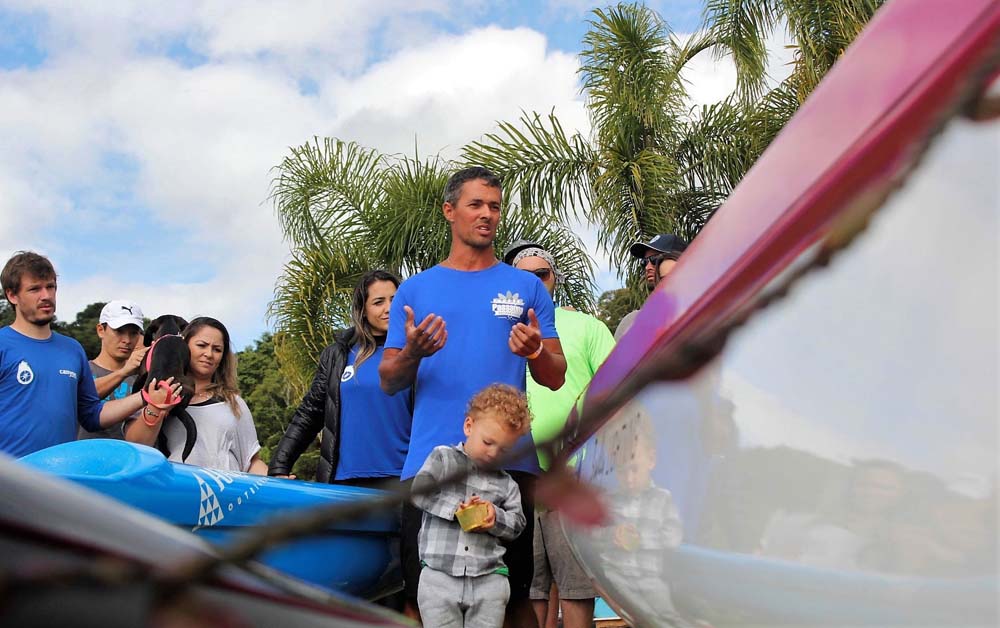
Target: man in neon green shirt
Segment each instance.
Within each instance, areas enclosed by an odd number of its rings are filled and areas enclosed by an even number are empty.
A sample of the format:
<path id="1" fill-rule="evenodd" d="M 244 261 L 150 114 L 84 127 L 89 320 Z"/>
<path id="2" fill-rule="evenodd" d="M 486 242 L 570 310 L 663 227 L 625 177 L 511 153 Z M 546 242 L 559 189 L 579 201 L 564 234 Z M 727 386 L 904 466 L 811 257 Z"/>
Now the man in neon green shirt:
<path id="1" fill-rule="evenodd" d="M 527 379 L 527 395 L 533 418 L 531 425 L 533 439 L 537 442 L 549 440 L 561 431 L 574 404 L 614 346 L 614 339 L 604 323 L 592 316 L 565 308 L 556 308 L 555 325 L 561 341 L 567 365 L 564 385 L 554 391 L 537 384 L 529 375 Z M 534 540 L 534 576 L 531 588 L 532 603 L 541 627 L 546 628 L 546 619 L 550 614 L 554 619 L 556 608 L 561 607 L 564 628 L 582 628 L 592 626 L 595 592 L 590 581 L 571 553 L 558 519 L 558 513 L 536 509 Z M 541 246 L 533 242 L 519 241 L 504 251 L 504 262 L 537 275 L 551 295 L 563 280 L 552 255 Z M 548 458 L 540 450 L 539 461 L 543 470 L 548 468 Z"/>

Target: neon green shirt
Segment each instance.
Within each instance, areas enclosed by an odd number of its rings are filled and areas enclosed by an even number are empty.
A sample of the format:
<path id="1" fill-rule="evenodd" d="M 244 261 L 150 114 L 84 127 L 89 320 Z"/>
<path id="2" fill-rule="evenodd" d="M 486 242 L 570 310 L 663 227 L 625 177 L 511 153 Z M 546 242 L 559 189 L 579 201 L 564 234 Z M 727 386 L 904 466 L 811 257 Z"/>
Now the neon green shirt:
<path id="1" fill-rule="evenodd" d="M 604 323 L 592 316 L 580 312 L 557 308 L 555 312 L 555 325 L 567 364 L 565 382 L 560 389 L 553 391 L 536 383 L 529 374 L 527 380 L 527 395 L 533 418 L 530 430 L 535 441 L 550 439 L 561 431 L 576 400 L 588 385 L 594 374 L 614 347 L 614 338 Z M 547 457 L 539 450 L 539 463 L 543 470 L 549 467 Z"/>

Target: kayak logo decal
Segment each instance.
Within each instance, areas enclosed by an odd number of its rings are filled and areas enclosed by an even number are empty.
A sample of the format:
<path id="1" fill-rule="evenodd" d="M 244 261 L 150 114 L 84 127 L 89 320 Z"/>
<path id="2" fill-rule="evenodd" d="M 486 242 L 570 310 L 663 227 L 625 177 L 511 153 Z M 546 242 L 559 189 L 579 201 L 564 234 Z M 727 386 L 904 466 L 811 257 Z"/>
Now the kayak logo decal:
<path id="1" fill-rule="evenodd" d="M 198 527 L 211 526 L 221 521 L 224 517 L 220 502 L 212 487 L 199 476 L 195 474 L 199 487 L 200 496 L 199 515 L 197 525 Z"/>
<path id="2" fill-rule="evenodd" d="M 224 503 L 221 496 L 227 488 L 231 488 L 235 478 L 245 476 L 245 474 L 237 474 L 211 469 L 199 468 L 193 474 L 198 482 L 199 490 L 199 512 L 197 524 L 194 529 L 213 526 L 217 524 L 224 519 L 225 513 L 229 513 L 249 499 L 262 485 L 268 481 L 268 477 L 252 476 L 257 478 L 244 491 L 233 498 Z"/>

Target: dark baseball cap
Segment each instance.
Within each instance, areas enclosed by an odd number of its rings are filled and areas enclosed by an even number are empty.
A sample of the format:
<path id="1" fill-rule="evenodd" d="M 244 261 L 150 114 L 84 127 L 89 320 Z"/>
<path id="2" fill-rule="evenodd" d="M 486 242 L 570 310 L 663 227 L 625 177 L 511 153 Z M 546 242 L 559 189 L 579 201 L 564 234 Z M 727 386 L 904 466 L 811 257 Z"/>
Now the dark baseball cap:
<path id="1" fill-rule="evenodd" d="M 647 250 L 653 250 L 663 253 L 678 256 L 686 250 L 688 242 L 679 236 L 672 234 L 657 234 L 647 242 L 637 242 L 632 245 L 629 250 L 630 254 L 635 257 L 641 259 L 644 257 Z"/>
<path id="2" fill-rule="evenodd" d="M 515 256 L 521 251 L 527 248 L 533 247 L 546 250 L 543 246 L 535 242 L 523 239 L 519 239 L 507 247 L 504 251 L 502 257 L 502 261 L 507 264 L 511 265 Z"/>

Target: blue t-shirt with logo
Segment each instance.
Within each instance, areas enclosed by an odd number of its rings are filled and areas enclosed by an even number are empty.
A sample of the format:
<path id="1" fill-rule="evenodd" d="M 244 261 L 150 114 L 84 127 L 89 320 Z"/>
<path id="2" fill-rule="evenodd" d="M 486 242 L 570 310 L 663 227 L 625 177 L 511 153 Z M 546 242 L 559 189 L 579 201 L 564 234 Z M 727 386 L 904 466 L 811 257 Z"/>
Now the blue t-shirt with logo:
<path id="1" fill-rule="evenodd" d="M 24 336 L 10 327 L 5 327 L 0 330 L 0 450 L 17 458 L 54 445 L 76 440 L 78 423 L 91 431 L 100 430 L 100 414 L 103 403 L 98 398 L 88 361 L 81 345 L 75 340 L 54 332 L 44 341 Z"/>
<path id="2" fill-rule="evenodd" d="M 464 441 L 463 425 L 468 402 L 475 393 L 493 383 L 506 383 L 524 392 L 527 360 L 514 354 L 507 345 L 511 329 L 517 322 L 529 323 L 527 310 L 533 308 L 538 319 L 543 338 L 557 338 L 552 300 L 541 281 L 532 274 L 498 262 L 488 269 L 477 271 L 461 271 L 437 265 L 408 279 L 399 287 L 391 306 L 389 328 L 385 347 L 400 349 L 405 345 L 405 304 L 412 308 L 417 326 L 430 313 L 444 318 L 448 335 L 446 345 L 436 353 L 421 360 L 415 382 L 415 403 L 409 448 L 402 475 L 404 479 L 414 476 L 435 446 L 454 445 Z M 538 461 L 533 452 L 508 465 L 507 469 L 539 473 Z M 532 442 L 529 432 L 517 444 L 518 449 Z"/>
<path id="3" fill-rule="evenodd" d="M 374 353 L 359 366 L 355 366 L 358 348 L 356 344 L 350 351 L 340 384 L 340 398 L 341 402 L 339 458 L 335 480 L 380 477 L 400 477 L 407 452 L 412 418 L 411 396 L 409 387 L 390 396 L 381 389 L 378 369 L 385 347 L 379 346 Z"/>

